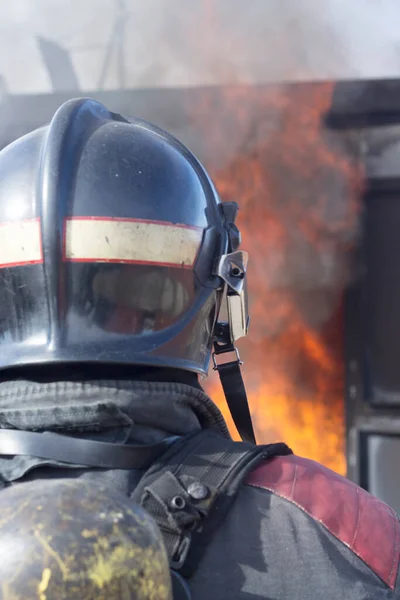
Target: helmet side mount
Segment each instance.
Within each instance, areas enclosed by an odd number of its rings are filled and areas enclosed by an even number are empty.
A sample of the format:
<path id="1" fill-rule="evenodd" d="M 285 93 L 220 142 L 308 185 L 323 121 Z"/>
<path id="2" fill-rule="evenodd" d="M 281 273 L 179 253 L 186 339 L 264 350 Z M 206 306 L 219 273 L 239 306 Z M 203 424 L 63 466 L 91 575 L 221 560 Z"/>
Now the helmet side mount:
<path id="1" fill-rule="evenodd" d="M 220 278 L 223 288 L 223 302 L 226 306 L 228 318 L 227 322 L 221 320 L 217 317 L 214 333 L 214 349 L 213 356 L 214 370 L 218 371 L 230 411 L 237 429 L 243 440 L 248 442 L 255 443 L 255 437 L 246 393 L 240 368 L 242 364 L 235 342 L 242 337 L 247 336 L 250 320 L 248 310 L 246 278 L 248 259 L 248 254 L 237 249 L 241 240 L 239 231 L 234 223 L 238 210 L 237 204 L 233 202 L 225 202 L 220 205 L 225 221 L 225 225 L 228 235 L 228 252 L 217 259 L 214 269 L 214 274 Z M 218 363 L 216 357 L 234 352 L 233 361 Z"/>
<path id="2" fill-rule="evenodd" d="M 224 287 L 223 296 L 226 300 L 228 315 L 230 340 L 233 344 L 237 340 L 247 335 L 249 326 L 249 319 L 247 298 L 246 277 L 248 258 L 248 254 L 243 251 L 238 251 L 223 255 L 218 260 L 215 271 L 215 275 L 219 276 L 224 283 Z"/>

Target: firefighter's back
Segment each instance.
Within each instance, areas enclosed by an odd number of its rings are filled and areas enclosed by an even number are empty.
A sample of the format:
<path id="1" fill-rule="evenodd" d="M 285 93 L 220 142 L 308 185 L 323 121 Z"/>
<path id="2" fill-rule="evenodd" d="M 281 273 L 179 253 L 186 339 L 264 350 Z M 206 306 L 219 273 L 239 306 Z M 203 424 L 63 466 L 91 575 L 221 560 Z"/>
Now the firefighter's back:
<path id="1" fill-rule="evenodd" d="M 274 458 L 259 466 L 249 475 L 223 525 L 216 534 L 192 583 L 193 600 L 201 600 L 213 589 L 212 597 L 217 599 L 314 600 L 377 600 L 400 598 L 398 571 L 400 551 L 400 527 L 398 517 L 392 509 L 352 483 L 314 462 L 293 455 Z"/>

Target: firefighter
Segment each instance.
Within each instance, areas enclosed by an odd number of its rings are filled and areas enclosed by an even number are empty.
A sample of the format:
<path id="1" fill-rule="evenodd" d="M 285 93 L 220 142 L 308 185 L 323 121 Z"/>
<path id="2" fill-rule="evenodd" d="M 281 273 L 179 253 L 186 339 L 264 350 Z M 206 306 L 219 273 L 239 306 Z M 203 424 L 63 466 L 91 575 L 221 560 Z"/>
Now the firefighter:
<path id="1" fill-rule="evenodd" d="M 9 487 L 0 494 L 0 556 L 0 600 L 38 599 L 43 600 L 146 600 L 171 600 L 172 596 L 168 560 L 159 530 L 147 513 L 106 486 L 82 480 L 68 479 L 57 479 L 44 482 L 36 481 Z"/>
<path id="2" fill-rule="evenodd" d="M 259 599 L 355 600 L 400 598 L 398 578 L 400 526 L 397 516 L 390 508 L 350 482 L 314 462 L 295 456 L 285 444 L 256 446 L 235 342 L 248 332 L 246 285 L 247 254 L 241 250 L 235 203 L 221 203 L 210 177 L 190 151 L 169 134 L 139 119 L 126 119 L 93 100 L 82 98 L 62 104 L 49 125 L 19 139 L 0 152 L 0 478 L 5 488 L 23 482 L 68 477 L 111 488 L 150 513 L 161 530 L 172 573 L 186 579 L 193 599 Z M 211 360 L 218 371 L 234 421 L 244 442 L 232 442 L 220 411 L 202 389 L 198 379 L 206 374 Z"/>

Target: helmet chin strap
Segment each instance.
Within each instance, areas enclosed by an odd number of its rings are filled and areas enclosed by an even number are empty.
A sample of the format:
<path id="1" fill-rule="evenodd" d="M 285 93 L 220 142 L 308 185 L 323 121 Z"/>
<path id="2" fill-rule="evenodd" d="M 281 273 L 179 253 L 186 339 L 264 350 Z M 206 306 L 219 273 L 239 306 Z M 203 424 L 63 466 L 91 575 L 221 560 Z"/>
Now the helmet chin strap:
<path id="1" fill-rule="evenodd" d="M 214 351 L 213 355 L 214 369 L 218 371 L 228 406 L 236 427 L 242 440 L 255 444 L 256 443 L 248 401 L 240 367 L 242 363 L 237 349 L 231 341 L 224 343 L 217 339 L 214 343 Z M 235 353 L 235 358 L 233 361 L 217 364 L 216 357 L 231 352 Z M 219 322 L 216 329 L 223 330 L 225 326 L 228 331 L 229 327 L 228 323 Z"/>
<path id="2" fill-rule="evenodd" d="M 248 259 L 247 252 L 237 251 L 220 257 L 215 272 L 224 282 L 224 297 L 227 303 L 228 322 L 217 321 L 214 333 L 214 351 L 213 355 L 214 369 L 218 371 L 228 406 L 237 429 L 241 437 L 245 441 L 255 444 L 256 442 L 246 393 L 240 367 L 242 362 L 235 344 L 236 340 L 246 335 L 248 330 L 249 321 L 245 280 Z M 234 353 L 234 359 L 228 362 L 217 363 L 217 357 L 230 353 Z"/>

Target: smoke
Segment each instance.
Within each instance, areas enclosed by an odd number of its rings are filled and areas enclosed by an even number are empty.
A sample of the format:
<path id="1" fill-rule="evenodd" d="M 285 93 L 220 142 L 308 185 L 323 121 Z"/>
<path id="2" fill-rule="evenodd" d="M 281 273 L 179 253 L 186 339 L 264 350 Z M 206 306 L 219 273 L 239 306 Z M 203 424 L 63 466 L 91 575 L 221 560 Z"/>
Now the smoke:
<path id="1" fill-rule="evenodd" d="M 325 0 L 322 7 L 320 0 L 289 0 L 279 3 L 274 0 L 254 0 L 244 3 L 240 0 L 206 0 L 198 2 L 195 11 L 190 5 L 190 13 L 181 10 L 181 3 L 176 0 L 169 4 L 173 6 L 166 29 L 172 33 L 166 47 L 172 54 L 173 61 L 181 64 L 183 73 L 195 73 L 202 83 L 259 83 L 283 81 L 317 80 L 398 76 L 400 67 L 400 33 L 396 25 L 400 16 L 400 6 L 396 0 L 367 1 Z M 204 43 L 199 47 L 199 37 L 190 35 L 193 30 L 203 34 Z M 158 18 L 166 23 L 164 14 Z M 175 18 L 179 11 L 180 19 Z"/>
<path id="2" fill-rule="evenodd" d="M 121 86 L 121 63 L 123 63 L 124 83 L 127 87 L 182 87 L 204 85 L 321 79 L 395 77 L 399 75 L 400 61 L 400 3 L 396 0 L 325 0 L 288 0 L 281 2 L 271 0 L 205 0 L 194 2 L 183 0 L 118 0 L 16 0 L 0 4 L 0 71 L 12 93 L 29 93 L 51 91 L 51 83 L 36 40 L 41 37 L 58 46 L 70 54 L 77 78 L 83 90 L 97 89 L 103 68 L 107 64 L 104 86 L 110 90 Z"/>
<path id="3" fill-rule="evenodd" d="M 224 200 L 237 200 L 240 206 L 239 221 L 243 236 L 243 248 L 251 254 L 249 271 L 252 313 L 258 324 L 251 338 L 280 335 L 295 323 L 318 330 L 326 325 L 340 306 L 344 288 L 351 282 L 354 275 L 352 255 L 359 238 L 359 218 L 363 176 L 362 170 L 340 139 L 323 129 L 323 115 L 331 104 L 332 84 L 317 84 L 313 86 L 302 85 L 255 88 L 231 88 L 221 92 L 219 100 L 203 92 L 200 106 L 194 103 L 193 110 L 199 128 L 210 147 L 204 157 Z"/>

